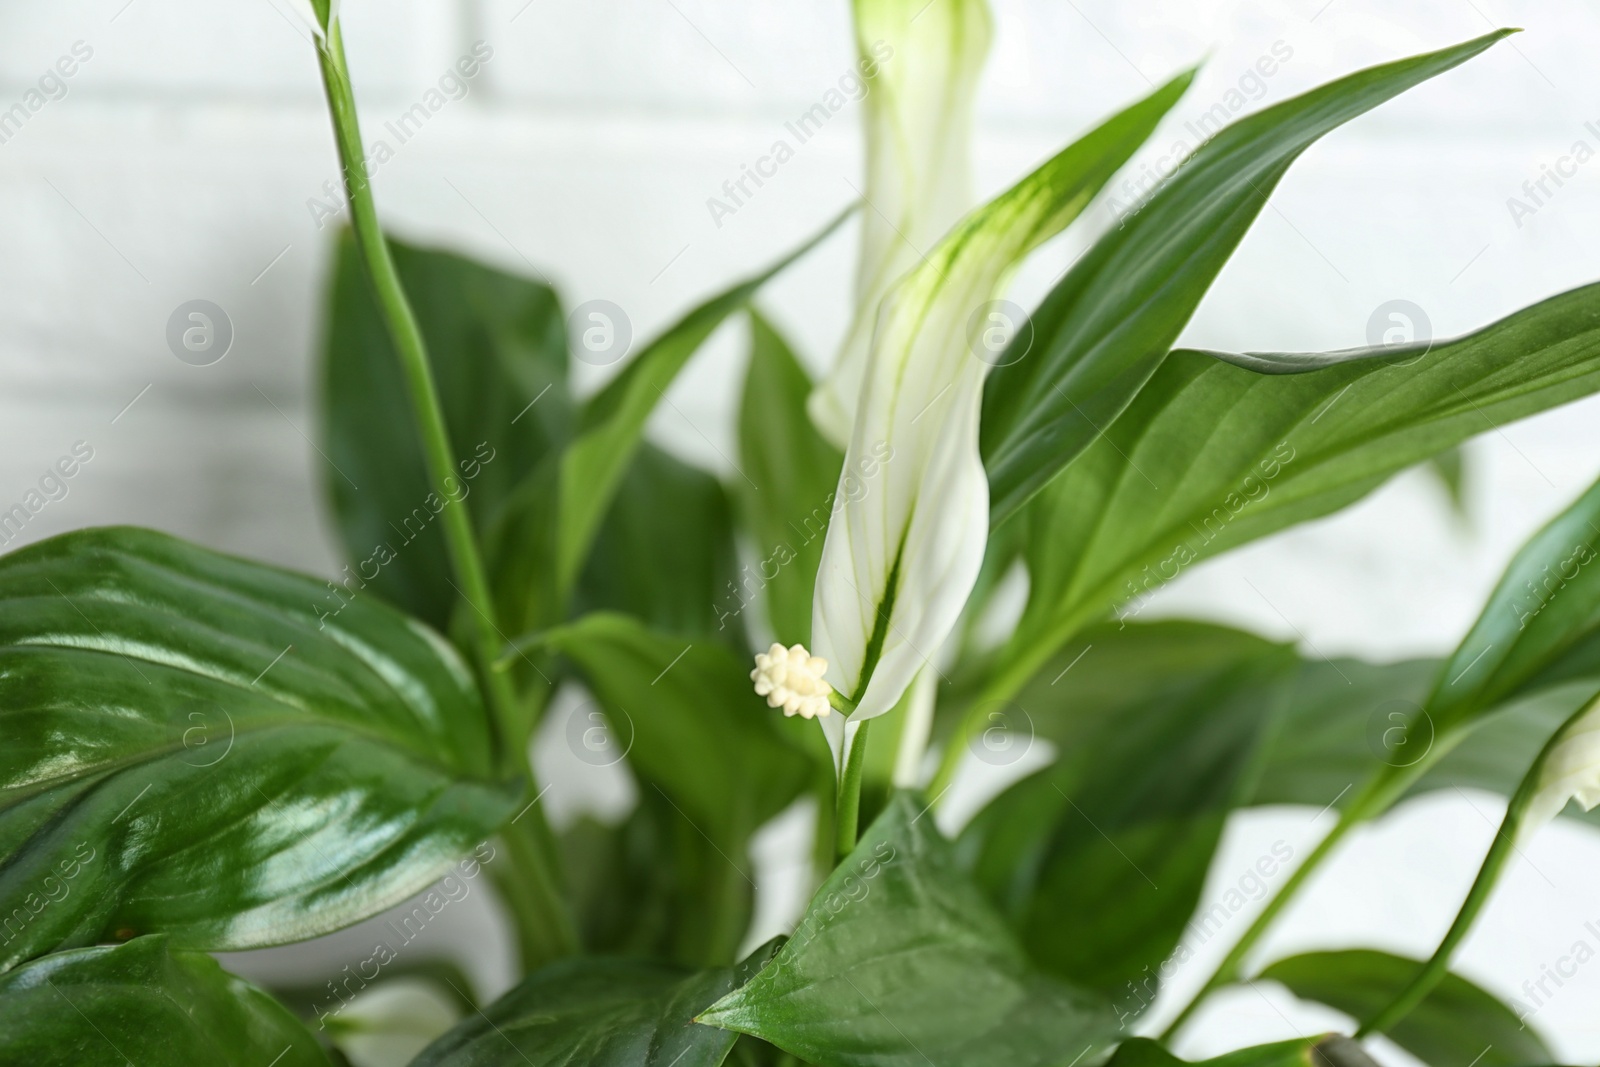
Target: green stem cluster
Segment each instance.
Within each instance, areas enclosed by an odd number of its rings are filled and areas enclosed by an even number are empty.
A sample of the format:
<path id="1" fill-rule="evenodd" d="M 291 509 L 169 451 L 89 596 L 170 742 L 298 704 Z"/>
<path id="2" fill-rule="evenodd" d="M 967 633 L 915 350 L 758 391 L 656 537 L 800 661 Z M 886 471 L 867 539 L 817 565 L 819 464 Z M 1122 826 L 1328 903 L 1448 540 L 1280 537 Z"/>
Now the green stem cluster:
<path id="1" fill-rule="evenodd" d="M 470 609 L 466 622 L 471 637 L 470 648 L 494 729 L 499 770 L 509 776 L 531 776 L 527 764 L 527 731 L 517 712 L 517 700 L 505 668 L 496 664 L 500 643 L 495 606 L 468 509 L 445 491 L 456 464 L 422 334 L 396 269 L 376 212 L 339 25 L 335 18 L 317 48 L 348 198 L 352 226 L 366 271 L 398 357 L 406 385 L 430 483 L 446 504 L 441 514 L 448 555 L 462 595 Z M 495 875 L 517 920 L 526 965 L 574 952 L 578 944 L 570 910 L 559 887 L 553 840 L 538 804 L 531 801 L 517 820 L 527 822 L 520 830 L 515 822 L 502 831 L 512 872 Z"/>

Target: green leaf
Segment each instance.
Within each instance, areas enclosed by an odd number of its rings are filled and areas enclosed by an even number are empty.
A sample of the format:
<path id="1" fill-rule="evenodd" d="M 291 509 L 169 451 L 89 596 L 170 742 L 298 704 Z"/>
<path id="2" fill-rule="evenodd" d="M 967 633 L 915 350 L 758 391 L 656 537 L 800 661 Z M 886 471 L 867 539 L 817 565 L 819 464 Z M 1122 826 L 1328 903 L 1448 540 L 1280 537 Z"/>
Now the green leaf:
<path id="1" fill-rule="evenodd" d="M 357 594 L 340 609 L 323 582 L 205 550 L 158 532 L 104 527 L 63 535 L 0 558 L 0 706 L 7 743 L 0 747 L 0 913 L 6 925 L 0 968 L 54 949 L 165 931 L 182 947 L 238 949 L 300 940 L 349 924 L 412 895 L 442 874 L 455 857 L 494 831 L 515 803 L 515 793 L 488 784 L 490 757 L 484 709 L 466 668 L 443 638 L 370 596 Z"/>
<path id="2" fill-rule="evenodd" d="M 643 433 L 645 421 L 691 356 L 728 316 L 743 307 L 766 282 L 829 236 L 850 215 L 851 208 L 798 248 L 767 269 L 739 283 L 695 308 L 649 345 L 583 407 L 576 438 L 562 456 L 557 500 L 556 589 L 563 600 L 588 556 L 593 538 Z"/>
<path id="3" fill-rule="evenodd" d="M 1370 68 L 1239 120 L 1196 150 L 1158 191 L 1081 258 L 1032 315 L 1032 330 L 1013 343 L 1029 346 L 990 377 L 982 417 L 982 448 L 990 479 L 992 523 L 999 524 L 1048 483 L 1113 421 L 1154 371 L 1290 165 L 1319 137 L 1400 93 L 1475 56 L 1512 31 L 1500 30 L 1454 47 Z"/>
<path id="4" fill-rule="evenodd" d="M 1457 516 L 1465 518 L 1468 514 L 1466 494 L 1467 490 L 1467 462 L 1464 450 L 1460 445 L 1431 457 L 1424 465 L 1438 480 L 1445 491 L 1452 510 Z"/>
<path id="5" fill-rule="evenodd" d="M 808 1061 L 832 1067 L 1023 1067 L 1060 1064 L 1115 1041 L 1116 1024 L 1104 1002 L 1034 970 L 1013 935 L 956 863 L 951 845 L 941 837 L 917 800 L 900 792 L 817 893 L 790 941 L 757 977 L 701 1014 L 701 1021 L 756 1036 Z"/>
<path id="6" fill-rule="evenodd" d="M 753 916 L 754 886 L 745 879 L 748 863 L 733 864 L 662 792 L 647 786 L 640 794 L 636 808 L 616 827 L 585 819 L 562 835 L 563 867 L 585 948 L 589 953 L 654 959 L 690 966 L 730 959 Z"/>
<path id="7" fill-rule="evenodd" d="M 793 802 L 811 779 L 813 762 L 778 731 L 781 713 L 767 707 L 750 686 L 748 664 L 719 643 L 660 635 L 621 615 L 592 615 L 551 632 L 547 643 L 574 662 L 603 710 L 615 761 L 624 755 L 641 780 L 641 792 L 658 794 L 692 831 L 663 814 L 655 823 L 674 835 L 669 842 L 690 844 L 675 874 L 689 880 L 704 907 L 675 910 L 709 924 L 702 930 L 671 930 L 675 958 L 701 963 L 731 960 L 747 928 L 752 875 L 746 847 L 753 832 Z M 568 726 L 569 744 L 588 736 Z M 703 838 L 713 850 L 707 854 L 693 838 Z"/>
<path id="8" fill-rule="evenodd" d="M 1262 740 L 1285 700 L 1296 661 L 1290 650 L 1221 627 L 1176 623 L 1142 631 L 1096 630 L 1093 641 L 1071 647 L 998 715 L 1014 730 L 1022 722 L 1060 746 L 1056 763 L 1013 786 L 988 805 L 963 832 L 960 844 L 979 882 L 1008 917 L 1035 964 L 1067 981 L 1113 995 L 1172 955 L 1196 909 L 1227 816 L 1250 796 L 1261 764 Z M 1196 651 L 1209 645 L 1214 654 L 1200 659 Z"/>
<path id="9" fill-rule="evenodd" d="M 1420 716 L 1429 688 L 1441 669 L 1441 660 L 1425 659 L 1378 665 L 1352 659 L 1302 662 L 1281 728 L 1275 732 L 1263 775 L 1250 801 L 1252 805 L 1299 804 L 1320 809 L 1329 805 L 1341 808 L 1356 794 L 1354 788 L 1385 767 L 1402 768 L 1417 765 L 1443 743 L 1432 720 Z M 1407 797 L 1444 789 L 1478 789 L 1511 796 L 1551 735 L 1594 694 L 1595 681 L 1540 688 L 1498 705 L 1468 725 L 1469 731 L 1433 762 L 1406 793 Z M 1600 810 L 1586 813 L 1573 806 L 1566 816 L 1600 823 Z"/>
<path id="10" fill-rule="evenodd" d="M 1385 1035 L 1424 1062 L 1435 1067 L 1452 1067 L 1475 1062 L 1481 1067 L 1526 1067 L 1557 1062 L 1537 1033 L 1500 1000 L 1464 978 L 1450 974 L 1405 1018 Z M 1388 1005 L 1415 975 L 1422 963 L 1380 951 L 1359 949 L 1308 953 L 1277 961 L 1258 977 L 1280 982 L 1300 998 L 1321 1002 L 1356 1019 L 1366 1019 Z"/>
<path id="11" fill-rule="evenodd" d="M 568 394 L 566 333 L 558 298 L 547 285 L 505 273 L 451 253 L 418 248 L 391 239 L 390 249 L 425 339 L 460 476 L 449 489 L 456 499 L 465 499 L 479 529 L 487 528 L 514 488 L 543 456 L 566 441 L 573 418 Z M 458 595 L 437 516 L 444 505 L 428 478 L 399 360 L 374 297 L 354 239 L 346 232 L 338 243 L 322 357 L 321 425 L 327 460 L 322 476 L 351 565 L 346 570 L 379 594 L 442 630 L 446 627 Z"/>
<path id="12" fill-rule="evenodd" d="M 617 615 L 592 615 L 550 633 L 549 644 L 572 659 L 612 720 L 611 727 L 633 767 L 648 781 L 654 783 L 719 844 L 737 844 L 796 798 L 810 772 L 806 758 L 777 732 L 774 720 L 782 714 L 766 706 L 749 685 L 749 666 L 722 646 L 703 641 L 691 642 L 651 632 L 635 620 Z"/>
<path id="13" fill-rule="evenodd" d="M 743 513 L 759 559 L 758 568 L 773 630 L 784 643 L 810 643 L 812 595 L 825 533 L 832 514 L 843 456 L 815 430 L 805 408 L 813 383 L 785 341 L 762 315 L 751 313 L 751 353 L 739 411 L 739 449 L 744 477 L 738 483 Z M 748 592 L 742 589 L 732 607 L 741 611 Z"/>
<path id="14" fill-rule="evenodd" d="M 1600 624 L 1600 566 L 1593 566 L 1600 543 L 1600 485 L 1599 481 L 1536 534 L 1516 555 L 1489 596 L 1481 615 L 1438 675 L 1426 707 L 1441 734 L 1538 682 L 1563 655 L 1590 636 Z M 1600 332 L 1600 307 L 1590 314 Z"/>
<path id="15" fill-rule="evenodd" d="M 1240 1049 L 1205 1061 L 1186 1061 L 1174 1055 L 1155 1040 L 1140 1037 L 1124 1041 L 1108 1062 L 1107 1067 L 1191 1067 L 1241 1067 L 1358 1067 L 1358 1060 L 1327 1058 L 1318 1054 L 1321 1050 L 1315 1041 L 1308 1039 L 1293 1040 Z M 1328 1041 L 1350 1044 L 1348 1040 L 1331 1035 Z"/>
<path id="16" fill-rule="evenodd" d="M 713 476 L 647 443 L 636 453 L 597 537 L 574 601 L 578 615 L 609 610 L 633 615 L 660 632 L 717 640 L 742 654 L 747 651 L 741 619 L 727 614 L 730 590 L 738 574 L 731 505 L 722 484 Z"/>
<path id="17" fill-rule="evenodd" d="M 554 964 L 533 974 L 483 1012 L 470 1017 L 423 1052 L 413 1067 L 625 1067 L 716 1067 L 724 1061 L 735 1040 L 734 1034 L 695 1022 L 698 1011 L 746 981 L 771 958 L 777 942 L 762 947 L 739 965 L 695 972 L 634 960 L 581 958 Z"/>
<path id="18" fill-rule="evenodd" d="M 201 953 L 172 951 L 165 937 L 151 935 L 123 945 L 86 948 L 49 955 L 0 975 L 0 1061 L 39 1067 L 194 1067 L 199 1064 L 233 1067 L 328 1067 L 329 1062 L 310 1032 L 283 1007 L 254 985 L 224 972 L 213 959 Z"/>
<path id="19" fill-rule="evenodd" d="M 1462 339 L 1436 344 L 1425 356 L 1389 361 L 1383 348 L 1335 354 L 1335 364 L 1301 374 L 1258 374 L 1204 353 L 1173 352 L 1122 417 L 1043 493 L 1033 508 L 1029 558 L 1032 591 L 1010 668 L 1028 673 L 1090 619 L 1115 609 L 1123 620 L 1137 616 L 1148 595 L 1200 559 L 1343 507 L 1376 488 L 1391 475 L 1484 430 L 1583 396 L 1600 388 L 1600 284 L 1548 299 Z M 1287 356 L 1255 356 L 1287 367 Z"/>

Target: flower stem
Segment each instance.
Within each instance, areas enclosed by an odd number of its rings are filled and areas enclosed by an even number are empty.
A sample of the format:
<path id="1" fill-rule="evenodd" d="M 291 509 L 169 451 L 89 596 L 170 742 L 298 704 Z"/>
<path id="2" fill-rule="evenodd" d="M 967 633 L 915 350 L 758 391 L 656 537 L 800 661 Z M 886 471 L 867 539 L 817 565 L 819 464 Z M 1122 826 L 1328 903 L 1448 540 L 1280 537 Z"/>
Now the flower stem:
<path id="1" fill-rule="evenodd" d="M 495 662 L 499 647 L 495 608 L 467 507 L 445 490 L 455 462 L 423 337 L 395 266 L 375 208 L 338 19 L 334 19 L 316 45 L 349 204 L 352 226 L 372 288 L 401 365 L 431 487 L 446 502 L 441 514 L 447 549 L 462 597 L 470 607 L 471 652 L 485 697 L 496 743 L 496 762 L 502 773 L 531 779 L 527 762 L 528 725 L 523 722 L 508 675 Z M 526 852 L 511 848 L 523 875 L 508 890 L 527 895 L 511 905 L 517 915 L 539 916 L 538 923 L 552 931 L 557 944 L 572 952 L 577 946 L 570 910 L 559 890 L 553 838 L 536 803 L 521 816 L 532 820 L 524 831 Z M 517 835 L 507 827 L 507 840 Z"/>
<path id="2" fill-rule="evenodd" d="M 861 721 L 851 742 L 836 796 L 835 817 L 837 847 L 836 856 L 841 861 L 851 853 L 856 845 L 862 781 L 868 731 L 871 720 Z"/>
<path id="3" fill-rule="evenodd" d="M 1550 737 L 1524 776 L 1508 804 L 1506 813 L 1476 877 L 1452 924 L 1432 956 L 1390 1004 L 1361 1025 L 1356 1037 L 1384 1033 L 1401 1021 L 1422 1002 L 1446 975 L 1454 952 L 1469 932 L 1490 895 L 1515 847 L 1521 824 L 1538 792 L 1545 764 L 1552 751 L 1567 735 L 1572 726 L 1596 705 L 1587 703 Z"/>
<path id="4" fill-rule="evenodd" d="M 537 802 L 530 802 L 533 806 L 501 830 L 501 841 L 507 852 L 507 863 L 490 868 L 498 889 L 515 922 L 521 970 L 528 974 L 547 964 L 574 954 L 578 951 L 579 941 L 571 910 L 546 857 L 554 852 L 554 843 Z M 536 811 L 540 813 L 538 821 L 532 819 Z"/>
<path id="5" fill-rule="evenodd" d="M 517 716 L 508 675 L 494 666 L 498 650 L 492 598 L 467 507 L 446 491 L 447 480 L 454 475 L 455 463 L 423 336 L 394 264 L 376 212 L 342 42 L 342 31 L 336 19 L 317 46 L 343 172 L 353 229 L 367 274 L 401 365 L 432 489 L 445 501 L 442 517 L 447 549 L 462 595 L 473 610 L 468 621 L 474 639 L 473 650 L 502 748 L 516 749 L 520 739 L 511 727 Z M 525 762 L 518 749 L 516 767 Z"/>
<path id="6" fill-rule="evenodd" d="M 1343 838 L 1364 816 L 1358 812 L 1356 802 L 1341 813 L 1339 821 L 1280 888 L 1201 988 L 1161 1035 L 1161 1041 L 1169 1042 L 1212 992 L 1237 980 L 1241 975 L 1241 966 L 1244 959 L 1305 882 L 1317 869 Z"/>

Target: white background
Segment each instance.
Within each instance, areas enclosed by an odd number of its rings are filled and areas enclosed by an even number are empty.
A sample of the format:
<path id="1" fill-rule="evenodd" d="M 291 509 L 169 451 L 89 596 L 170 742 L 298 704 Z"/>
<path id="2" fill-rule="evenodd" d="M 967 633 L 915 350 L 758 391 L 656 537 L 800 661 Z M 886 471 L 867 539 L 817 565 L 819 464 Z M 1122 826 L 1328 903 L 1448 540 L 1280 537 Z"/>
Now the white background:
<path id="1" fill-rule="evenodd" d="M 0 509 L 9 508 L 79 439 L 96 457 L 27 528 L 27 541 L 88 524 L 132 521 L 224 549 L 330 574 L 338 557 L 321 497 L 309 383 L 332 225 L 319 231 L 306 204 L 337 171 L 312 52 L 278 0 L 58 0 L 0 12 L 0 110 L 81 40 L 94 56 L 1 150 Z M 1590 163 L 1519 226 L 1506 201 L 1581 140 L 1600 150 L 1600 15 L 1579 1 L 996 0 L 998 35 L 981 97 L 977 176 L 985 193 L 998 190 L 1103 114 L 1201 58 L 1205 71 L 1149 154 L 1155 156 L 1281 40 L 1293 51 L 1250 107 L 1281 99 L 1349 70 L 1517 24 L 1529 31 L 1325 139 L 1294 167 L 1182 340 L 1213 348 L 1324 349 L 1362 344 L 1372 310 L 1396 297 L 1422 305 L 1437 336 L 1460 332 L 1600 274 L 1590 245 L 1600 222 L 1600 161 Z M 720 228 L 705 204 L 852 64 L 846 1 L 701 0 L 346 0 L 347 35 L 370 141 L 480 38 L 495 52 L 466 99 L 450 103 L 378 173 L 379 205 L 396 231 L 553 279 L 569 306 L 596 297 L 620 303 L 644 337 L 701 297 L 792 245 L 851 200 L 860 158 L 854 109 L 843 112 Z M 1452 647 L 1514 547 L 1600 471 L 1599 403 L 1592 400 L 1489 434 L 1470 445 L 1470 516 L 1456 519 L 1428 475 L 1407 473 L 1356 508 L 1193 570 L 1161 596 L 1160 612 L 1206 614 L 1300 642 L 1308 652 L 1394 658 Z M 1498 799 L 1456 793 L 1415 804 L 1353 839 L 1293 909 L 1262 955 L 1366 943 L 1424 955 L 1443 931 L 1502 813 Z M 1460 970 L 1509 997 L 1600 924 L 1600 838 L 1584 827 L 1558 825 L 1517 861 L 1461 956 Z M 728 329 L 688 369 L 651 425 L 657 440 L 725 473 L 741 333 Z M 816 367 L 824 367 L 845 325 L 854 234 L 848 231 L 781 280 L 763 301 Z M 1221 998 L 1185 1044 L 1195 1054 L 1340 1024 L 1265 985 Z M 509 963 L 496 912 L 481 889 L 430 929 L 431 951 L 459 954 L 491 989 L 505 985 Z M 1236 820 L 1206 898 L 1218 895 L 1280 837 L 1304 855 L 1332 817 L 1284 810 Z M 1600 1059 L 1600 962 L 1589 963 L 1537 1017 L 1564 1063 Z M 237 331 L 231 354 L 208 369 L 179 363 L 163 340 L 169 313 L 193 297 L 221 304 Z M 359 930 L 322 945 L 261 953 L 234 964 L 265 978 L 371 951 Z M 1018 283 L 1031 296 L 1111 214 L 1102 205 Z M 617 785 L 562 768 L 556 752 L 543 761 L 562 786 L 564 811 Z M 780 927 L 789 901 L 771 898 L 762 921 Z M 1197 983 L 1207 968 L 1197 961 L 1175 983 Z"/>

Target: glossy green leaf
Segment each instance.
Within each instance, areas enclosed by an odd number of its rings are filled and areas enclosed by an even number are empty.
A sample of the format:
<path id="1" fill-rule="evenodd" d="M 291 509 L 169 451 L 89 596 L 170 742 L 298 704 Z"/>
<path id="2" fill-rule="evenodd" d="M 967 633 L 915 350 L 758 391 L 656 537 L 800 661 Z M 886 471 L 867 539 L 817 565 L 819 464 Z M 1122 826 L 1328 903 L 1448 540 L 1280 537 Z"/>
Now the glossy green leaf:
<path id="1" fill-rule="evenodd" d="M 641 438 L 645 422 L 679 372 L 712 332 L 731 314 L 743 307 L 768 280 L 823 241 L 849 214 L 848 210 L 814 237 L 770 267 L 715 296 L 688 313 L 643 350 L 582 409 L 576 438 L 562 457 L 556 506 L 559 527 L 556 537 L 556 588 L 560 595 L 570 589 L 589 554 L 591 542 Z"/>
<path id="2" fill-rule="evenodd" d="M 173 951 L 164 937 L 151 935 L 122 945 L 78 949 L 45 956 L 0 976 L 0 1061 L 31 1067 L 191 1067 L 328 1067 L 329 1062 L 310 1032 L 290 1012 L 258 988 L 224 971 L 203 953 Z"/>
<path id="3" fill-rule="evenodd" d="M 1174 1055 L 1158 1042 L 1148 1038 L 1132 1038 L 1122 1043 L 1108 1062 L 1107 1067 L 1362 1067 L 1360 1060 L 1344 1057 L 1334 1058 L 1318 1054 L 1325 1051 L 1312 1039 L 1293 1040 L 1239 1049 L 1215 1058 L 1201 1061 L 1186 1061 Z M 1330 1035 L 1329 1041 L 1351 1044 L 1345 1039 Z M 1367 1060 L 1366 1067 L 1375 1067 Z"/>
<path id="4" fill-rule="evenodd" d="M 1455 1067 L 1472 1062 L 1481 1067 L 1529 1067 L 1557 1062 L 1536 1031 L 1528 1027 L 1511 1008 L 1470 981 L 1450 974 L 1403 1020 L 1390 1029 L 1386 1036 L 1431 1067 Z M 1325 1004 L 1357 1019 L 1367 1019 L 1391 1001 L 1420 969 L 1422 963 L 1375 950 L 1359 949 L 1309 953 L 1278 961 L 1264 970 L 1259 978 L 1280 982 L 1301 998 Z"/>
<path id="5" fill-rule="evenodd" d="M 990 376 L 982 415 L 982 448 L 990 480 L 992 522 L 1002 522 L 1057 475 L 1113 421 L 1152 374 L 1292 162 L 1322 135 L 1406 90 L 1479 54 L 1511 31 L 1500 30 L 1453 47 L 1364 70 L 1239 120 L 1199 147 L 1161 188 L 1082 257 L 1035 311 L 1030 332 L 1017 335 L 1018 355 Z"/>
<path id="6" fill-rule="evenodd" d="M 814 384 L 783 338 L 761 315 L 751 313 L 751 352 L 739 412 L 739 452 L 743 477 L 737 483 L 743 516 L 759 560 L 757 570 L 773 632 L 785 643 L 810 643 L 812 595 L 826 530 L 832 514 L 843 456 L 817 432 L 808 416 L 806 402 Z M 742 610 L 755 591 L 741 588 L 723 610 Z"/>
<path id="7" fill-rule="evenodd" d="M 391 239 L 391 253 L 422 330 L 459 470 L 450 494 L 467 502 L 480 531 L 494 518 L 513 489 L 543 456 L 567 440 L 573 418 L 568 394 L 566 333 L 558 298 L 547 285 L 511 275 L 451 253 L 418 248 Z M 322 356 L 321 422 L 326 461 L 321 472 L 354 575 L 382 596 L 444 630 L 458 598 L 438 516 L 445 502 L 432 490 L 399 361 L 352 237 L 347 232 L 338 242 Z"/>
<path id="8" fill-rule="evenodd" d="M 515 794 L 489 784 L 490 758 L 484 710 L 466 668 L 443 638 L 370 596 L 358 594 L 333 613 L 326 583 L 206 550 L 158 532 L 104 527 L 62 535 L 0 558 L 0 706 L 6 741 L 0 748 L 0 967 L 57 949 L 164 930 L 182 947 L 237 949 L 298 940 L 346 925 L 406 898 L 440 876 L 456 856 L 494 831 L 514 804 Z"/>
<path id="9" fill-rule="evenodd" d="M 1336 354 L 1338 363 L 1305 373 L 1260 374 L 1200 352 L 1172 352 L 1130 408 L 1051 485 L 1031 509 L 1030 603 L 1013 650 L 1015 668 L 1029 672 L 1086 621 L 1114 610 L 1122 620 L 1137 617 L 1149 595 L 1200 559 L 1343 507 L 1376 488 L 1391 475 L 1484 430 L 1581 397 L 1600 388 L 1600 291 L 1600 284 L 1553 297 L 1461 339 L 1436 344 L 1425 355 L 1388 359 L 1384 348 Z M 1257 356 L 1285 368 L 1289 357 Z"/>
<path id="10" fill-rule="evenodd" d="M 423 1052 L 412 1067 L 610 1067 L 715 1067 L 725 1061 L 736 1035 L 694 1022 L 697 1012 L 745 982 L 771 958 L 776 942 L 759 949 L 739 965 L 695 972 L 633 960 L 581 958 L 555 964 L 538 971 L 478 1015 L 471 1016 Z"/>
<path id="11" fill-rule="evenodd" d="M 1117 1033 L 1114 1019 L 1104 1001 L 1036 971 L 1009 930 L 957 864 L 953 851 L 913 795 L 899 793 L 818 892 L 789 942 L 758 976 L 701 1015 L 704 1022 L 757 1036 L 807 1061 L 831 1067 L 1022 1067 L 1062 1064 L 1113 1043 Z"/>
<path id="12" fill-rule="evenodd" d="M 574 600 L 577 615 L 609 610 L 635 616 L 657 631 L 719 641 L 742 654 L 746 651 L 743 621 L 729 610 L 730 591 L 739 573 L 733 538 L 732 507 L 723 486 L 714 476 L 647 443 L 640 447 L 623 479 L 609 514 L 601 527 Z"/>
<path id="13" fill-rule="evenodd" d="M 969 824 L 959 842 L 975 876 L 1012 923 L 1034 963 L 1061 978 L 1113 996 L 1173 954 L 1193 916 L 1228 814 L 1251 796 L 1262 761 L 1262 742 L 1285 700 L 1296 662 L 1291 650 L 1221 628 L 1173 622 L 1133 640 L 1107 627 L 1082 647 L 1073 646 L 1029 687 L 994 713 L 1005 726 L 1049 737 L 1061 750 L 1055 763 L 1002 793 Z M 1218 654 L 1200 660 L 1195 648 L 1208 645 Z M 1146 1005 L 1142 1000 L 1123 1006 L 1131 1014 Z M 1115 678 L 1134 679 L 1117 690 Z"/>

